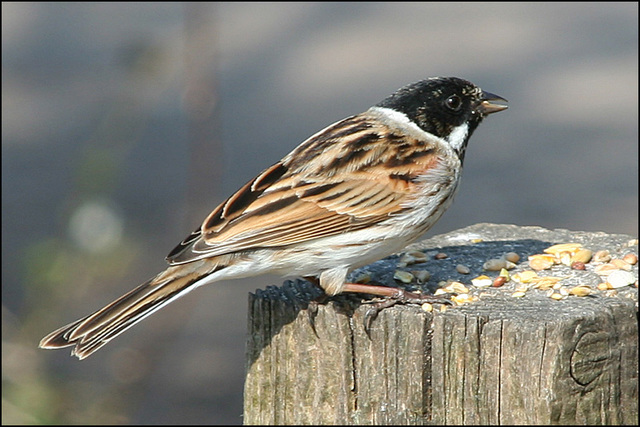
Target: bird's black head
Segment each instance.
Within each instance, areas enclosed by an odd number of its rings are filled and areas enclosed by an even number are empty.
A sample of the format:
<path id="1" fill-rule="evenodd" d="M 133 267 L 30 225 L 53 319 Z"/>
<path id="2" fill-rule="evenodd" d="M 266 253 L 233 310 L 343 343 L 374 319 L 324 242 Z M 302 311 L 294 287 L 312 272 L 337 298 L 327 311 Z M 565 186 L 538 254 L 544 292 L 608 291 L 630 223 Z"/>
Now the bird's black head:
<path id="1" fill-rule="evenodd" d="M 422 129 L 449 142 L 462 159 L 464 155 L 464 150 L 471 135 L 486 115 L 506 109 L 507 106 L 490 102 L 499 101 L 506 102 L 505 98 L 483 91 L 471 82 L 455 77 L 445 78 L 431 78 L 403 87 L 381 102 L 376 106 L 388 108 L 404 113 L 408 118 Z"/>

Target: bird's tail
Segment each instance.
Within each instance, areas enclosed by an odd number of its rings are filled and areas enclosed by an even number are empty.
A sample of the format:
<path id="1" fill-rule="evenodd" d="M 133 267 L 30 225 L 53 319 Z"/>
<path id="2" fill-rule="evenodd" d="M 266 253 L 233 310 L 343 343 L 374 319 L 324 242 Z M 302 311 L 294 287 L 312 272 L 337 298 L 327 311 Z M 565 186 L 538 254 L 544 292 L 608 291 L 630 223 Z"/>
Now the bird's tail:
<path id="1" fill-rule="evenodd" d="M 71 353 L 80 359 L 84 359 L 99 349 L 111 340 L 156 311 L 201 285 L 205 277 L 224 267 L 207 260 L 201 260 L 193 263 L 172 266 L 155 277 L 136 288 L 94 313 L 67 325 L 45 336 L 40 342 L 39 347 L 45 349 L 56 349 L 71 346 L 75 346 Z M 207 266 L 207 261 L 212 265 Z"/>

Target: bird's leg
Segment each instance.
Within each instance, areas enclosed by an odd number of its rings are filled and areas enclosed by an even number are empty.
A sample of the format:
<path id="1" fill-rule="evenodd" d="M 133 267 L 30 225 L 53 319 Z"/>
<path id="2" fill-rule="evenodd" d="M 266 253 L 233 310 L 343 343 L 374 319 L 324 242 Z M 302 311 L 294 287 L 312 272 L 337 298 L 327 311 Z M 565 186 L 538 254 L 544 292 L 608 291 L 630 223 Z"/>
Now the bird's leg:
<path id="1" fill-rule="evenodd" d="M 406 303 L 421 304 L 427 302 L 431 303 L 452 304 L 450 300 L 437 296 L 415 293 L 399 288 L 374 285 L 370 285 L 354 283 L 346 283 L 340 292 L 344 293 L 348 292 L 357 293 L 362 293 L 385 297 L 394 301 L 394 303 L 387 306 L 391 306 L 397 303 L 406 304 Z"/>
<path id="2" fill-rule="evenodd" d="M 369 334 L 371 324 L 381 310 L 398 304 L 413 304 L 434 303 L 450 305 L 453 303 L 447 298 L 448 294 L 437 296 L 417 293 L 408 291 L 400 288 L 354 283 L 345 283 L 340 293 L 361 293 L 379 296 L 385 298 L 381 301 L 371 304 L 365 313 L 364 318 L 364 325 L 366 333 Z M 319 305 L 326 303 L 329 297 L 325 292 L 309 302 L 308 309 L 308 319 L 312 328 L 317 335 L 315 327 L 315 318 L 317 315 Z M 321 288 L 318 278 L 314 277 L 305 277 L 305 279 Z"/>
<path id="3" fill-rule="evenodd" d="M 364 293 L 385 297 L 382 301 L 372 304 L 365 313 L 364 318 L 364 325 L 365 331 L 370 337 L 370 329 L 372 321 L 376 318 L 379 312 L 384 309 L 399 303 L 402 304 L 413 303 L 411 304 L 435 303 L 451 305 L 452 303 L 449 299 L 439 296 L 414 293 L 400 288 L 352 283 L 346 283 L 342 289 L 343 293 L 347 292 Z"/>

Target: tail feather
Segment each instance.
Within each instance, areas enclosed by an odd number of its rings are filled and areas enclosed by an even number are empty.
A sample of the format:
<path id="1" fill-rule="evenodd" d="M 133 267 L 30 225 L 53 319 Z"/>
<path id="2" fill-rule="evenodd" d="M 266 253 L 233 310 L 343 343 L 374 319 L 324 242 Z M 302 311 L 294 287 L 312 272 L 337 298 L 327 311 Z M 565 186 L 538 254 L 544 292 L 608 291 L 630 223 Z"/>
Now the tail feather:
<path id="1" fill-rule="evenodd" d="M 196 266 L 183 265 L 171 267 L 133 290 L 92 314 L 69 324 L 51 333 L 43 338 L 39 344 L 40 348 L 53 349 L 75 346 L 71 354 L 82 360 L 95 352 L 114 338 L 156 311 L 198 287 L 200 280 L 214 272 L 219 270 L 223 267 L 215 265 L 207 269 L 197 268 L 202 266 L 203 260 Z"/>

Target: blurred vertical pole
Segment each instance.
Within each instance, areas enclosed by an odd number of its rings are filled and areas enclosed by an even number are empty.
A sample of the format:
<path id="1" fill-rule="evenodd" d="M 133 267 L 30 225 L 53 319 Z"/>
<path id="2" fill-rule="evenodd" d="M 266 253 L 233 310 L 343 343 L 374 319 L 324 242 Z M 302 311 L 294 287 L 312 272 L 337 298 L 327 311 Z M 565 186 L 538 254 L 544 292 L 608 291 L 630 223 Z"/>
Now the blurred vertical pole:
<path id="1" fill-rule="evenodd" d="M 203 2 L 189 2 L 184 5 L 185 23 L 185 57 L 183 102 L 187 123 L 190 156 L 189 169 L 187 177 L 186 213 L 187 227 L 193 227 L 201 222 L 206 214 L 215 207 L 220 197 L 220 170 L 222 155 L 222 144 L 218 135 L 218 128 L 215 65 L 216 56 L 215 3 Z"/>

